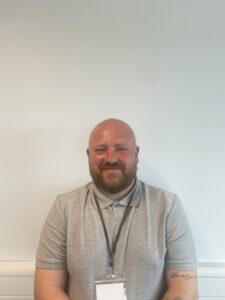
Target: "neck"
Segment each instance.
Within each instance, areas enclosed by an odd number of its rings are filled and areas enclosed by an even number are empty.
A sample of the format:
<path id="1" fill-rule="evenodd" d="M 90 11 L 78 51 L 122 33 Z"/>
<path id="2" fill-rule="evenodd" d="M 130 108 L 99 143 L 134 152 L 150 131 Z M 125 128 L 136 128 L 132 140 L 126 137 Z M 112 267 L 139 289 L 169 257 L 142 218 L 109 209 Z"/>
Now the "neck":
<path id="1" fill-rule="evenodd" d="M 104 191 L 101 190 L 101 192 L 105 195 L 110 199 L 115 202 L 120 200 L 126 196 L 133 188 L 135 183 L 135 178 L 128 187 L 124 190 L 117 193 L 108 193 Z"/>

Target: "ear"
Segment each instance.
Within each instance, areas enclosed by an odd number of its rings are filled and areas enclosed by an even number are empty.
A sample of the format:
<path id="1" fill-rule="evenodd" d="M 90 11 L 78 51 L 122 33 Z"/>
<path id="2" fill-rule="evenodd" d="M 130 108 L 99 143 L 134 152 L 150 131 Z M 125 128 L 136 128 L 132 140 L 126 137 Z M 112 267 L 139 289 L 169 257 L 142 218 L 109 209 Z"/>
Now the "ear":
<path id="1" fill-rule="evenodd" d="M 139 161 L 138 155 L 139 153 L 139 146 L 136 146 L 136 152 L 135 154 L 136 158 L 138 164 Z"/>
<path id="2" fill-rule="evenodd" d="M 86 150 L 87 156 L 89 156 L 90 152 L 88 148 Z"/>
<path id="3" fill-rule="evenodd" d="M 139 152 L 139 146 L 136 146 L 136 156 L 138 156 Z"/>

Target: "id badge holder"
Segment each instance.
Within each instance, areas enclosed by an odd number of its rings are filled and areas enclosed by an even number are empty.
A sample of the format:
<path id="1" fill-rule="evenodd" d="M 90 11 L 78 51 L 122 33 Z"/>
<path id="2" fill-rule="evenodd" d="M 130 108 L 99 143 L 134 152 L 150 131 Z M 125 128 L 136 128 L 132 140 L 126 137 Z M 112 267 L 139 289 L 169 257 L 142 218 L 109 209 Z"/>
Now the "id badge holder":
<path id="1" fill-rule="evenodd" d="M 95 280 L 94 284 L 95 286 L 95 300 L 127 300 L 125 279 L 115 275 L 111 275 L 108 277 L 104 278 Z"/>

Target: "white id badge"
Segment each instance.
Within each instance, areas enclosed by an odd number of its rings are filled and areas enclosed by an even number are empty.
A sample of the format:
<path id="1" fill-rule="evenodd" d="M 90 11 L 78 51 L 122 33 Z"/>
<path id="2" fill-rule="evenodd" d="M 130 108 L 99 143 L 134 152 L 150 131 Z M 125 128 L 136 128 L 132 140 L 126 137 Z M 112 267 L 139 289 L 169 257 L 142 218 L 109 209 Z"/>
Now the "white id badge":
<path id="1" fill-rule="evenodd" d="M 97 280 L 95 282 L 95 300 L 127 300 L 125 282 L 126 281 L 122 278 L 112 277 L 107 279 Z"/>

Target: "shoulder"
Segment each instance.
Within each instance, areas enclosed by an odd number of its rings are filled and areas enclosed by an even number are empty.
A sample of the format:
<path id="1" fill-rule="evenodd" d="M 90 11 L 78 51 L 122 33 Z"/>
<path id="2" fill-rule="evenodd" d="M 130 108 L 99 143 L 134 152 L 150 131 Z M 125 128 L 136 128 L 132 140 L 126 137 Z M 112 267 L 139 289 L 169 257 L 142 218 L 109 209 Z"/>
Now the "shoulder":
<path id="1" fill-rule="evenodd" d="M 72 190 L 58 195 L 57 198 L 60 201 L 64 201 L 66 202 L 76 200 L 74 199 L 81 197 L 79 196 L 84 196 L 89 193 L 90 189 L 92 189 L 92 182 L 90 182 L 86 184 L 76 188 Z"/>
<path id="2" fill-rule="evenodd" d="M 150 185 L 140 180 L 139 179 L 139 183 L 141 187 L 141 194 L 144 201 L 149 202 L 150 205 L 156 209 L 160 210 L 164 210 L 168 213 L 175 207 L 179 206 L 180 208 L 180 202 L 178 196 L 174 193 L 168 191 L 164 189 Z"/>
<path id="3" fill-rule="evenodd" d="M 90 182 L 82 186 L 76 188 L 68 192 L 64 193 L 58 195 L 55 200 L 54 205 L 58 207 L 60 210 L 73 207 L 74 206 L 79 206 L 83 204 L 86 201 L 89 194 L 92 190 L 93 186 L 92 182 Z"/>

